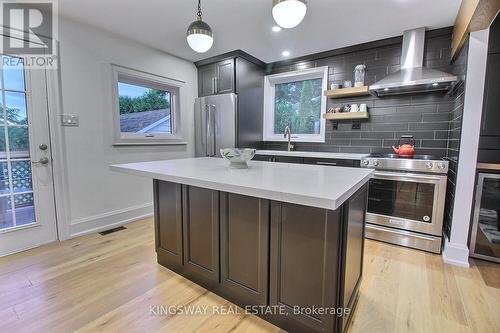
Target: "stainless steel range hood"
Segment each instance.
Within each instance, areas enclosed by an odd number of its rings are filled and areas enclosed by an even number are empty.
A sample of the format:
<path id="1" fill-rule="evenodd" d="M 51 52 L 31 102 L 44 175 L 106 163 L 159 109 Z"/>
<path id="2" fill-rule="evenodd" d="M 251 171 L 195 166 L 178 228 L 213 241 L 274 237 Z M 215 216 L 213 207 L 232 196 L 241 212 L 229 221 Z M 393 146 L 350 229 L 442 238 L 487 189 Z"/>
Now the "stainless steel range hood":
<path id="1" fill-rule="evenodd" d="M 425 27 L 421 28 L 405 31 L 403 35 L 403 47 L 401 61 L 401 70 L 395 73 L 389 75 L 383 79 L 378 81 L 369 87 L 370 92 L 377 96 L 395 95 L 404 94 L 443 91 L 448 91 L 453 84 L 458 79 L 455 75 L 432 69 L 423 67 L 423 62 L 425 39 Z"/>

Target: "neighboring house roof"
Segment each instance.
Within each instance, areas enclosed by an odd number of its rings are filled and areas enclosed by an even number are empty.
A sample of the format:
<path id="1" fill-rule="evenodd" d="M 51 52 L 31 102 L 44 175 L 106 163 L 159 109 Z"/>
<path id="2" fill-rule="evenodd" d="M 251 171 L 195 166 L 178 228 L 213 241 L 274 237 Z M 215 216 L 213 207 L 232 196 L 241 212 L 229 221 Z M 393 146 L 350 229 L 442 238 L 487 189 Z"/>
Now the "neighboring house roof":
<path id="1" fill-rule="evenodd" d="M 154 110 L 134 113 L 122 114 L 120 116 L 120 124 L 121 132 L 125 132 L 134 133 L 140 132 L 144 129 L 166 118 L 170 119 L 170 110 L 166 109 L 161 109 L 159 110 Z"/>

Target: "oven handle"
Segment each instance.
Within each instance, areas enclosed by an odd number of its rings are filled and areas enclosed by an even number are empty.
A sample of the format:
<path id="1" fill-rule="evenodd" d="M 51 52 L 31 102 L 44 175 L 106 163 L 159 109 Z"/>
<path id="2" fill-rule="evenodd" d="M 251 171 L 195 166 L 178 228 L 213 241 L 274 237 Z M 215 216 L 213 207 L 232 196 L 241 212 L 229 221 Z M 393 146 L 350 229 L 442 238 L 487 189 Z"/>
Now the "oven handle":
<path id="1" fill-rule="evenodd" d="M 389 232 L 406 236 L 410 236 L 416 238 L 423 239 L 421 240 L 433 241 L 437 238 L 430 236 L 419 235 L 415 233 L 411 233 L 390 228 L 379 227 L 375 225 L 371 224 L 367 225 L 368 229 L 369 228 L 379 231 Z"/>
<path id="2" fill-rule="evenodd" d="M 428 175 L 423 174 L 405 173 L 397 173 L 387 172 L 375 171 L 373 177 L 374 178 L 403 181 L 412 182 L 438 183 L 443 180 L 447 178 L 446 176 Z"/>

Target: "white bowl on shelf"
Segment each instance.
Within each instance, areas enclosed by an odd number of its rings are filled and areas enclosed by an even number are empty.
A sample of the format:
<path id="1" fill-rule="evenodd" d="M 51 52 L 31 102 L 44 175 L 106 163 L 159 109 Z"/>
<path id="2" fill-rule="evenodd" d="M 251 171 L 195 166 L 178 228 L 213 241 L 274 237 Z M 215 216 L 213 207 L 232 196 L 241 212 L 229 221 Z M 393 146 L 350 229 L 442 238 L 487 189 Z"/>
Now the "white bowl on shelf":
<path id="1" fill-rule="evenodd" d="M 230 162 L 230 167 L 232 168 L 243 169 L 248 168 L 247 161 L 251 160 L 255 155 L 257 149 L 243 148 L 245 149 L 233 148 L 221 148 L 220 151 L 221 156 L 226 159 Z"/>

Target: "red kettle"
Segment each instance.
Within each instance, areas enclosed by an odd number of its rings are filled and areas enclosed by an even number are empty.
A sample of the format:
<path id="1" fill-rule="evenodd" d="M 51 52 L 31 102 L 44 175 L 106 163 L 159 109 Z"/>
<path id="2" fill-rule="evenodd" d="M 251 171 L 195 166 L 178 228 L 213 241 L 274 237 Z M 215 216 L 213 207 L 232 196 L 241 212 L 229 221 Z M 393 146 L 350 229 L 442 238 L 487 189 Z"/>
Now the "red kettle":
<path id="1" fill-rule="evenodd" d="M 412 135 L 403 135 L 399 140 L 398 145 L 397 147 L 393 146 L 392 147 L 395 153 L 396 153 L 401 157 L 410 157 L 414 155 L 415 149 L 415 141 Z"/>

